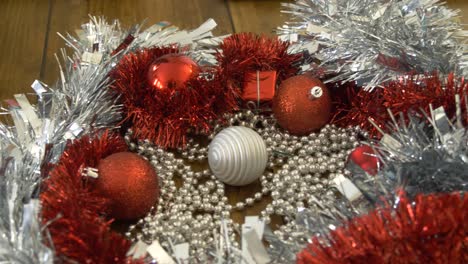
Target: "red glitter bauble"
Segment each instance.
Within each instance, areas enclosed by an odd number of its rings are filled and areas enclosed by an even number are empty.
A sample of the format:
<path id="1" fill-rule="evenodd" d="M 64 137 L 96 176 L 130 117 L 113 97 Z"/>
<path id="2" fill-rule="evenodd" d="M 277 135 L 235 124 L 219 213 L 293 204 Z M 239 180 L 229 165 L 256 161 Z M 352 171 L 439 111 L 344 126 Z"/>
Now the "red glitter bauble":
<path id="1" fill-rule="evenodd" d="M 281 84 L 273 100 L 273 111 L 279 125 L 292 134 L 297 135 L 305 135 L 322 127 L 328 122 L 331 114 L 331 100 L 329 92 L 325 85 L 320 80 L 304 75 L 299 75 L 285 80 Z"/>
<path id="2" fill-rule="evenodd" d="M 98 165 L 99 176 L 95 183 L 96 190 L 111 201 L 110 210 L 110 216 L 119 219 L 134 219 L 142 217 L 155 205 L 159 197 L 158 178 L 150 163 L 135 153 L 127 152 L 120 152 L 111 155 L 101 160 Z"/>
<path id="3" fill-rule="evenodd" d="M 189 57 L 177 54 L 168 54 L 157 59 L 150 67 L 148 71 L 148 80 L 149 84 L 157 89 L 178 89 L 183 88 L 187 81 L 199 74 L 200 69 L 196 62 Z"/>
<path id="4" fill-rule="evenodd" d="M 364 170 L 370 174 L 374 175 L 377 173 L 378 167 L 378 159 L 375 155 L 375 151 L 370 146 L 366 145 L 356 147 L 349 156 L 349 160 L 353 162 Z"/>

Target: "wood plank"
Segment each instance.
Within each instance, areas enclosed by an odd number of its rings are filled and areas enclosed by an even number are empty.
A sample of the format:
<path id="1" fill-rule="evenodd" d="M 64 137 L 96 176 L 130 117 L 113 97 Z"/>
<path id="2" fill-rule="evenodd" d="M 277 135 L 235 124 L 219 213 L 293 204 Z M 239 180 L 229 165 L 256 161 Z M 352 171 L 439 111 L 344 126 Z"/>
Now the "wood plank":
<path id="1" fill-rule="evenodd" d="M 133 0 L 105 0 L 95 1 L 89 1 L 89 12 L 95 15 L 103 15 L 112 18 L 118 18 L 125 24 L 134 24 L 139 23 L 144 19 L 148 18 L 147 23 L 150 25 L 162 20 L 169 21 L 182 28 L 191 28 L 196 27 L 209 18 L 215 19 L 218 24 L 215 34 L 226 34 L 232 32 L 232 26 L 228 18 L 228 10 L 223 0 L 160 0 L 156 1 L 150 0 L 139 1 L 137 6 Z"/>
<path id="2" fill-rule="evenodd" d="M 284 23 L 288 17 L 284 14 L 280 13 L 281 7 L 281 3 L 291 1 L 289 0 L 232 0 L 228 2 L 231 13 L 235 31 L 238 32 L 246 32 L 263 33 L 273 35 L 276 28 Z"/>
<path id="3" fill-rule="evenodd" d="M 32 82 L 40 77 L 40 72 L 46 33 L 49 7 L 48 1 L 43 1 L 27 0 L 22 1 L 14 0 L 2 0 L 0 3 L 0 17 L 2 17 L 0 24 L 0 43 L 1 47 L 0 52 L 0 100 L 10 98 L 16 93 L 32 92 L 30 86 Z"/>
<path id="4" fill-rule="evenodd" d="M 88 14 L 99 16 L 105 16 L 108 20 L 118 19 L 124 27 L 130 27 L 136 24 L 140 24 L 146 19 L 146 25 L 148 26 L 160 21 L 168 21 L 179 27 L 188 29 L 197 27 L 209 18 L 214 18 L 218 25 L 214 33 L 220 35 L 231 33 L 233 29 L 229 16 L 228 9 L 223 0 L 143 0 L 139 1 L 129 0 L 52 0 L 50 29 L 45 68 L 45 81 L 48 83 L 54 82 L 58 77 L 57 64 L 54 58 L 54 53 L 64 46 L 64 42 L 56 33 L 73 32 L 82 24 L 88 21 Z"/>
<path id="5" fill-rule="evenodd" d="M 460 18 L 461 24 L 462 22 L 467 30 L 468 28 L 468 1 L 464 0 L 448 0 L 447 2 L 449 7 L 460 10 Z"/>

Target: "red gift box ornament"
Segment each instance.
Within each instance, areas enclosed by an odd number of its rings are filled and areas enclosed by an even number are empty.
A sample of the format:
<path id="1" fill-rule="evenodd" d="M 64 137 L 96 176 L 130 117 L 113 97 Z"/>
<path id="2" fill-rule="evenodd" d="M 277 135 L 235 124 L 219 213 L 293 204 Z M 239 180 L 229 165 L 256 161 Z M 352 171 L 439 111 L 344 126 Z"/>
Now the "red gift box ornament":
<path id="1" fill-rule="evenodd" d="M 272 100 L 275 94 L 277 75 L 277 71 L 256 71 L 254 72 L 248 72 L 245 74 L 242 94 L 242 98 L 246 101 L 253 101 L 257 102 L 257 107 L 261 101 L 267 101 Z"/>

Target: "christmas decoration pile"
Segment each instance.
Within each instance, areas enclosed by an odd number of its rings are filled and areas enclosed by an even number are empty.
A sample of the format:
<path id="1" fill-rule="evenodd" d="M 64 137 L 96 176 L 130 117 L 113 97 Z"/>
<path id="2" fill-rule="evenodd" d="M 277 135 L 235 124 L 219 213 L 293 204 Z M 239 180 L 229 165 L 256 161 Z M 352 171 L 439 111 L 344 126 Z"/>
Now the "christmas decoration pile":
<path id="1" fill-rule="evenodd" d="M 461 38 L 465 33 L 453 19 L 457 13 L 434 0 L 338 1 L 298 0 L 285 5 L 295 20 L 280 28 L 280 38 L 243 33 L 215 38 L 210 31 L 217 25 L 211 19 L 192 31 L 180 30 L 164 21 L 144 30 L 138 25 L 128 31 L 122 30 L 118 22 L 108 23 L 105 19 L 92 17 L 76 37 L 61 35 L 75 54 L 69 58 L 63 50 L 59 82 L 51 88 L 37 80 L 32 84 L 38 103 L 33 103 L 24 95 L 16 95 L 3 109 L 11 124 L 0 124 L 0 263 L 303 263 L 468 263 L 467 235 L 468 201 L 466 194 L 468 178 L 468 118 L 465 45 Z M 234 188 L 250 188 L 250 183 L 258 183 L 259 189 L 243 201 L 232 203 L 227 194 Z M 248 216 L 242 225 L 231 218 L 234 211 L 243 211 L 260 202 L 265 205 L 258 216 Z"/>

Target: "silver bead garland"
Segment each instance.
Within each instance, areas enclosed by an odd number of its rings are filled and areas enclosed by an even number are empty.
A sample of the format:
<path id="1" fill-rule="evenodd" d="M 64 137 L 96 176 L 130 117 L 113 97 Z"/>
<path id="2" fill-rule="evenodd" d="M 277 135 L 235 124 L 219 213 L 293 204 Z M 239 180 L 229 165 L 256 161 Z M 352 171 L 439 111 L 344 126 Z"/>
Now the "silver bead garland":
<path id="1" fill-rule="evenodd" d="M 157 207 L 137 224 L 130 227 L 127 236 L 135 240 L 151 241 L 158 240 L 164 248 L 169 249 L 171 244 L 189 242 L 191 259 L 199 261 L 206 260 L 206 251 L 214 246 L 215 239 L 213 231 L 220 227 L 222 219 L 227 225 L 227 230 L 231 245 L 235 247 L 239 247 L 235 232 L 240 230 L 239 224 L 232 221 L 229 216 L 233 210 L 242 210 L 262 200 L 264 196 L 270 194 L 272 201 L 260 214 L 262 219 L 268 224 L 272 215 L 282 216 L 285 224 L 275 231 L 276 235 L 286 240 L 293 227 L 295 216 L 301 208 L 315 209 L 333 204 L 337 193 L 332 184 L 332 179 L 339 174 L 349 174 L 345 169 L 345 163 L 349 154 L 359 143 L 357 138 L 360 132 L 358 128 L 338 128 L 332 125 L 327 125 L 318 133 L 312 133 L 308 136 L 299 137 L 291 135 L 278 127 L 273 117 L 269 114 L 260 115 L 248 110 L 225 116 L 224 122 L 217 122 L 212 133 L 207 136 L 210 140 L 225 127 L 234 126 L 244 126 L 254 129 L 265 141 L 269 158 L 266 170 L 260 178 L 261 191 L 232 206 L 225 195 L 225 185 L 214 176 L 209 169 L 197 171 L 191 167 L 194 163 L 206 164 L 208 149 L 192 137 L 184 149 L 178 149 L 175 154 L 157 147 L 147 140 L 133 143 L 131 130 L 125 138 L 131 149 L 149 160 L 156 170 L 160 178 L 161 196 Z M 181 182 L 180 187 L 176 187 L 176 182 Z"/>

